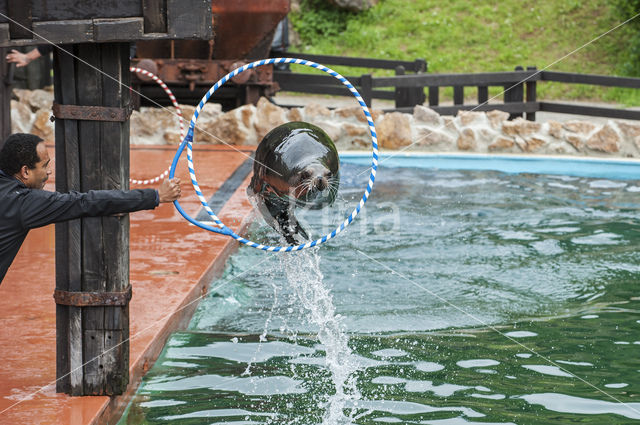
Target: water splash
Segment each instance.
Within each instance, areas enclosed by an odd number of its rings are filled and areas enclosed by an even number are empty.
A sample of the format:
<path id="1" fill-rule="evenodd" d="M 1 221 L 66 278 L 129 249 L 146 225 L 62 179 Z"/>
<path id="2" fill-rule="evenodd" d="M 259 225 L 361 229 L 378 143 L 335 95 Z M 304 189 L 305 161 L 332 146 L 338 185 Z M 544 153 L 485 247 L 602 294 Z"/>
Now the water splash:
<path id="1" fill-rule="evenodd" d="M 323 418 L 323 425 L 340 425 L 353 423 L 353 418 L 344 414 L 345 407 L 356 405 L 361 396 L 356 386 L 355 373 L 358 368 L 355 358 L 349 345 L 349 339 L 340 315 L 335 313 L 335 308 L 332 295 L 323 280 L 323 275 L 320 270 L 320 257 L 316 248 L 300 252 L 282 256 L 280 260 L 289 284 L 293 290 L 297 302 L 303 306 L 308 313 L 307 320 L 318 328 L 318 339 L 325 350 L 326 355 L 325 360 L 326 366 L 330 372 L 332 381 L 336 391 L 321 404 L 325 411 Z"/>

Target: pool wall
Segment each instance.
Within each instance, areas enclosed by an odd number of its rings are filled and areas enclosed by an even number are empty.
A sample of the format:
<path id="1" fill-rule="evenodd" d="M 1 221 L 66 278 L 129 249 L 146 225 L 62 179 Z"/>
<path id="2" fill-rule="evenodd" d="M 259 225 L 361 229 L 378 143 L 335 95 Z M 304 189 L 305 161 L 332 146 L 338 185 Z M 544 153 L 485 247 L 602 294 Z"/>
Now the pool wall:
<path id="1" fill-rule="evenodd" d="M 410 152 L 412 153 L 387 153 L 380 156 L 378 166 L 379 172 L 384 172 L 384 168 L 405 167 L 427 168 L 445 170 L 492 170 L 511 174 L 528 173 L 616 179 L 640 179 L 640 159 L 569 157 L 565 156 L 515 155 L 480 154 L 426 153 Z M 341 161 L 359 165 L 371 165 L 371 153 L 365 152 L 340 152 Z"/>

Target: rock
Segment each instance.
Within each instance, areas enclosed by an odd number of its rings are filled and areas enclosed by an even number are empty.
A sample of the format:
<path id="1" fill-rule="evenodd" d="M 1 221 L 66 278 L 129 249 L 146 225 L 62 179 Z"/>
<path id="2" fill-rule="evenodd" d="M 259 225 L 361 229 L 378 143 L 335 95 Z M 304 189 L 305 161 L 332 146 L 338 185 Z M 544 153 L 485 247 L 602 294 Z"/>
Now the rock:
<path id="1" fill-rule="evenodd" d="M 568 143 L 574 147 L 576 151 L 581 151 L 581 150 L 585 143 L 584 137 L 580 135 L 576 134 L 566 134 L 565 139 Z"/>
<path id="2" fill-rule="evenodd" d="M 45 141 L 52 142 L 55 140 L 53 123 L 50 120 L 52 114 L 49 109 L 41 109 L 36 112 L 34 121 L 31 129 L 31 133 L 42 138 Z"/>
<path id="3" fill-rule="evenodd" d="M 291 108 L 287 114 L 287 118 L 289 122 L 296 121 L 303 121 L 302 110 L 301 108 Z"/>
<path id="4" fill-rule="evenodd" d="M 368 126 L 364 125 L 356 125 L 349 123 L 344 123 L 343 127 L 348 137 L 365 137 L 369 135 L 369 131 Z"/>
<path id="5" fill-rule="evenodd" d="M 469 128 L 465 128 L 461 133 L 457 141 L 457 146 L 459 150 L 464 150 L 468 151 L 470 150 L 474 150 L 476 146 L 476 139 L 474 131 Z"/>
<path id="6" fill-rule="evenodd" d="M 53 93 L 49 91 L 40 89 L 34 90 L 18 89 L 14 89 L 13 93 L 18 98 L 20 102 L 30 107 L 30 108 L 34 113 L 41 109 L 46 109 L 51 110 L 53 101 Z"/>
<path id="7" fill-rule="evenodd" d="M 340 140 L 342 135 L 342 126 L 334 122 L 328 121 L 323 121 L 319 122 L 312 123 L 319 127 L 326 132 L 329 137 L 334 143 Z"/>
<path id="8" fill-rule="evenodd" d="M 621 133 L 623 140 L 627 140 L 633 143 L 636 147 L 640 149 L 640 125 L 632 123 L 629 123 L 621 121 L 616 121 L 617 126 Z"/>
<path id="9" fill-rule="evenodd" d="M 428 128 L 423 128 L 421 129 L 417 129 L 418 134 L 417 145 L 423 147 L 428 147 L 432 150 L 442 150 L 444 151 L 453 150 L 456 145 L 456 141 L 453 137 L 446 133 Z"/>
<path id="10" fill-rule="evenodd" d="M 568 121 L 563 123 L 563 128 L 568 131 L 575 133 L 586 135 L 590 133 L 596 129 L 596 125 L 590 122 L 586 121 L 579 121 L 574 120 Z"/>
<path id="11" fill-rule="evenodd" d="M 503 111 L 497 110 L 493 110 L 486 113 L 487 117 L 492 128 L 498 130 L 502 127 L 503 122 L 508 120 L 509 116 L 509 113 Z"/>
<path id="12" fill-rule="evenodd" d="M 514 137 L 514 142 L 515 144 L 521 151 L 526 152 L 527 147 L 526 144 L 525 140 L 521 137 L 517 135 L 515 136 Z"/>
<path id="13" fill-rule="evenodd" d="M 586 140 L 586 145 L 589 149 L 601 152 L 610 153 L 619 152 L 620 148 L 619 147 L 620 137 L 609 121 L 605 126 Z"/>
<path id="14" fill-rule="evenodd" d="M 11 132 L 14 133 L 20 132 L 21 133 L 29 133 L 31 129 L 34 116 L 30 108 L 26 105 L 15 100 L 10 100 L 11 114 Z"/>
<path id="15" fill-rule="evenodd" d="M 311 121 L 320 118 L 320 119 L 329 117 L 333 116 L 331 110 L 321 105 L 313 103 L 310 103 L 303 108 L 303 113 L 306 120 Z"/>
<path id="16" fill-rule="evenodd" d="M 564 132 L 563 129 L 562 123 L 555 121 L 548 121 L 547 123 L 548 127 L 548 131 L 549 135 L 557 139 L 563 139 Z"/>
<path id="17" fill-rule="evenodd" d="M 503 122 L 502 129 L 503 133 L 510 136 L 526 136 L 541 131 L 541 124 L 537 122 L 528 121 L 519 117 L 515 119 L 516 120 Z"/>
<path id="18" fill-rule="evenodd" d="M 542 147 L 546 145 L 547 143 L 546 141 L 540 138 L 535 137 L 525 138 L 525 143 L 524 150 L 527 152 L 533 152 L 537 151 Z"/>
<path id="19" fill-rule="evenodd" d="M 163 136 L 163 140 L 165 144 L 172 145 L 179 145 L 182 141 L 181 137 L 179 132 L 175 131 L 166 131 Z"/>
<path id="20" fill-rule="evenodd" d="M 244 125 L 241 118 L 242 112 L 236 109 L 223 114 L 212 124 L 202 131 L 203 135 L 202 139 L 198 139 L 202 143 L 240 145 L 254 145 L 258 143 L 257 137 L 255 136 L 255 132 L 251 131 L 252 127 L 248 127 Z M 253 107 L 253 105 L 244 105 L 249 106 Z"/>
<path id="21" fill-rule="evenodd" d="M 489 151 L 503 150 L 507 150 L 513 148 L 515 144 L 513 140 L 513 139 L 503 136 L 498 136 L 488 147 Z"/>
<path id="22" fill-rule="evenodd" d="M 378 139 L 380 146 L 389 149 L 396 149 L 412 144 L 410 115 L 397 112 L 393 112 L 384 115 L 376 125 Z"/>
<path id="23" fill-rule="evenodd" d="M 53 93 L 45 90 L 37 89 L 39 90 L 33 90 L 32 94 L 29 98 L 29 104 L 34 112 L 41 109 L 46 109 L 51 110 L 54 98 Z"/>
<path id="24" fill-rule="evenodd" d="M 465 127 L 470 125 L 470 124 L 478 122 L 485 119 L 485 114 L 481 112 L 471 111 L 459 111 L 457 117 L 459 118 L 461 125 Z"/>
<path id="25" fill-rule="evenodd" d="M 442 124 L 442 118 L 438 113 L 431 109 L 421 105 L 417 105 L 414 107 L 413 116 L 414 120 L 419 123 L 423 123 L 429 125 L 438 126 Z"/>
<path id="26" fill-rule="evenodd" d="M 360 122 L 367 123 L 367 120 L 361 107 L 356 106 L 354 107 L 338 108 L 334 110 L 334 116 L 337 118 L 342 118 L 346 120 L 352 119 L 352 118 Z M 368 109 L 374 122 L 381 118 L 384 114 L 382 111 L 373 109 Z"/>
<path id="27" fill-rule="evenodd" d="M 284 109 L 272 103 L 262 96 L 257 103 L 255 117 L 255 127 L 257 138 L 260 140 L 270 131 L 276 127 L 287 122 L 287 117 Z M 249 127 L 247 120 L 243 118 L 243 122 L 245 126 Z"/>
<path id="28" fill-rule="evenodd" d="M 182 111 L 183 118 L 185 121 L 187 127 L 195 111 L 195 107 L 190 105 L 179 105 Z"/>

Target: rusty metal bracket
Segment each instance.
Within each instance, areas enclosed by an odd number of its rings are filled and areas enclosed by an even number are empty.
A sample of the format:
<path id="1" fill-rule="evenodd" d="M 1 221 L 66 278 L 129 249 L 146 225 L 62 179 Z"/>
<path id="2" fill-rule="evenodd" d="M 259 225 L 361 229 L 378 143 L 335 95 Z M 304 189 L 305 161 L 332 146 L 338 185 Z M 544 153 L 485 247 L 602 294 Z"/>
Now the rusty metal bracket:
<path id="1" fill-rule="evenodd" d="M 53 296 L 56 304 L 80 307 L 94 306 L 126 306 L 129 302 L 132 296 L 132 289 L 130 284 L 123 292 L 72 292 L 56 289 Z"/>
<path id="2" fill-rule="evenodd" d="M 133 108 L 131 103 L 124 108 L 114 107 L 91 106 L 71 105 L 63 105 L 54 102 L 52 107 L 53 115 L 52 120 L 57 119 L 82 120 L 97 121 L 120 122 L 124 122 L 128 120 L 132 112 Z"/>

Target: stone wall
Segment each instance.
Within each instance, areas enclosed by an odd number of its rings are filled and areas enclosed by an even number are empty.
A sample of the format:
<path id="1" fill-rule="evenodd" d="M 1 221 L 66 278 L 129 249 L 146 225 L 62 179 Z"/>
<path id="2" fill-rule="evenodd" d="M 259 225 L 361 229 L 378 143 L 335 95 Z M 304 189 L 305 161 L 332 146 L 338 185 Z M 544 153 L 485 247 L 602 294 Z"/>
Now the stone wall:
<path id="1" fill-rule="evenodd" d="M 372 110 L 381 151 L 403 149 L 411 151 L 539 154 L 627 157 L 640 158 L 640 124 L 630 121 L 610 120 L 600 126 L 588 120 L 533 122 L 519 118 L 509 122 L 507 113 L 499 111 L 481 112 L 461 112 L 455 117 L 441 116 L 425 106 L 416 106 L 412 114 Z M 315 104 L 289 110 L 277 106 L 263 98 L 255 106 L 249 104 L 223 114 L 218 104 L 207 104 L 199 116 L 195 138 L 195 143 L 247 145 L 256 145 L 269 130 L 288 121 L 307 121 L 324 129 L 341 150 L 366 150 L 370 148 L 369 130 L 360 106 L 331 109 Z M 53 142 L 53 125 L 50 121 L 53 93 L 41 90 L 14 90 L 17 100 L 12 100 L 12 132 L 31 132 Z M 131 115 L 131 144 L 177 144 L 180 140 L 178 121 L 174 109 L 142 108 Z M 187 105 L 182 106 L 186 129 L 194 111 L 194 107 Z"/>

